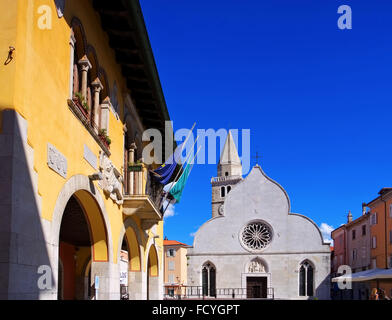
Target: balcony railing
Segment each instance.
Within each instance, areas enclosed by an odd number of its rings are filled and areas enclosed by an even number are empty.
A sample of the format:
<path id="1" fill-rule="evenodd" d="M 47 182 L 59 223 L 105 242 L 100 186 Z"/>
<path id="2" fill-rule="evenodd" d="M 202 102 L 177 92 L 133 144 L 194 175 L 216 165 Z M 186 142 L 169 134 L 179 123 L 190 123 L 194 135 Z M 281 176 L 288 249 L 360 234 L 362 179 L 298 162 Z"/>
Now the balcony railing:
<path id="1" fill-rule="evenodd" d="M 158 186 L 156 182 L 152 178 L 149 171 L 148 166 L 143 163 L 133 163 L 128 165 L 124 172 L 125 176 L 124 183 L 124 205 L 123 212 L 127 215 L 138 215 L 141 220 L 145 222 L 145 229 L 162 219 L 162 214 L 160 210 L 160 203 L 162 194 L 161 186 Z"/>
<path id="2" fill-rule="evenodd" d="M 230 299 L 274 299 L 274 288 L 267 288 L 267 292 L 261 292 L 260 297 L 255 297 L 254 293 L 252 288 L 227 288 L 205 289 L 201 286 L 167 286 L 166 284 L 165 289 L 164 299 Z"/>
<path id="3" fill-rule="evenodd" d="M 99 129 L 92 118 L 89 111 L 84 108 L 80 102 L 78 98 L 68 100 L 68 105 L 71 110 L 74 114 L 82 123 L 102 149 L 109 157 L 110 155 L 109 146 L 106 140 L 103 136 L 99 134 Z"/>
<path id="4" fill-rule="evenodd" d="M 239 176 L 228 176 L 216 177 L 212 177 L 211 179 L 211 183 L 216 183 L 230 181 L 236 180 L 240 180 L 242 179 L 241 176 L 237 175 Z"/>

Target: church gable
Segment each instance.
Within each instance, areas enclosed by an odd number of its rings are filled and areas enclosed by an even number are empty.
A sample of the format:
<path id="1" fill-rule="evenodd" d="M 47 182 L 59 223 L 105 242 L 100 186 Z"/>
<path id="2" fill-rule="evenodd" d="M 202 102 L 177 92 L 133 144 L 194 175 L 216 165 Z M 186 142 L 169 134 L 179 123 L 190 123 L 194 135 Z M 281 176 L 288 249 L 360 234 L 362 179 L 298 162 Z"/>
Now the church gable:
<path id="1" fill-rule="evenodd" d="M 248 252 L 252 254 L 279 252 L 296 252 L 325 251 L 329 250 L 329 246 L 324 244 L 318 227 L 307 217 L 290 213 L 290 201 L 286 192 L 278 183 L 267 177 L 259 166 L 255 166 L 247 177 L 236 185 L 224 200 L 222 216 L 211 219 L 200 228 L 195 237 L 193 252 L 234 253 L 243 253 Z"/>

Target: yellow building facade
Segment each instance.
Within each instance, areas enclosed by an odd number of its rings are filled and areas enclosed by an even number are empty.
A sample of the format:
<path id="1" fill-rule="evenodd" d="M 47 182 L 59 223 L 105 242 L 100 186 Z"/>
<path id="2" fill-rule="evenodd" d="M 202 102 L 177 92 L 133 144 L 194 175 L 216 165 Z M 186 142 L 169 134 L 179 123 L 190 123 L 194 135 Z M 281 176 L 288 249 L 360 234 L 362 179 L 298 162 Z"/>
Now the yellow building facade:
<path id="1" fill-rule="evenodd" d="M 119 299 L 127 296 L 131 299 L 161 299 L 163 295 L 163 224 L 160 206 L 162 187 L 151 178 L 150 170 L 154 168 L 145 164 L 142 158 L 143 132 L 153 127 L 164 135 L 165 122 L 170 120 L 138 1 L 19 0 L 0 0 L 0 49 L 2 61 L 0 68 L 0 239 L 0 299 Z M 120 279 L 120 254 L 123 250 L 128 253 L 128 275 Z"/>

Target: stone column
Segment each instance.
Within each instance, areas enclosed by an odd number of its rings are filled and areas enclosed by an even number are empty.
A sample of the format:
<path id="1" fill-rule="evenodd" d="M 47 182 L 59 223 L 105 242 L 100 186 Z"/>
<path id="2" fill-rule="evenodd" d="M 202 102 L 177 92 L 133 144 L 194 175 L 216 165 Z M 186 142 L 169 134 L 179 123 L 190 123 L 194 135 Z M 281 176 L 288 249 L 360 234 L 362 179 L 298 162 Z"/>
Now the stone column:
<path id="1" fill-rule="evenodd" d="M 87 80 L 88 70 L 92 68 L 92 66 L 88 59 L 86 55 L 84 55 L 78 62 L 79 66 L 80 65 L 82 73 L 82 78 L 81 93 L 83 98 L 87 101 Z"/>
<path id="2" fill-rule="evenodd" d="M 128 183 L 129 183 L 128 187 L 128 191 L 130 195 L 133 195 L 135 193 L 134 186 L 135 172 L 131 171 L 129 171 L 129 179 Z M 132 142 L 131 147 L 128 152 L 128 160 L 130 164 L 134 164 L 134 157 L 136 146 L 136 144 Z"/>
<path id="3" fill-rule="evenodd" d="M 91 84 L 94 91 L 94 107 L 93 121 L 95 125 L 94 128 L 96 132 L 97 133 L 98 133 L 99 121 L 100 98 L 100 93 L 103 88 L 103 87 L 99 78 L 96 78 Z"/>
<path id="4" fill-rule="evenodd" d="M 74 34 L 72 30 L 70 40 L 70 86 L 69 91 L 70 89 L 69 95 L 69 99 L 72 99 L 73 97 L 73 89 L 74 85 L 73 81 L 74 71 L 74 53 L 76 40 Z"/>
<path id="5" fill-rule="evenodd" d="M 91 280 L 92 284 L 95 284 L 95 277 L 98 276 L 99 278 L 99 288 L 96 294 L 95 299 L 100 300 L 120 300 L 120 286 L 119 267 L 111 262 L 97 262 L 93 261 L 91 268 Z"/>
<path id="6" fill-rule="evenodd" d="M 111 103 L 109 97 L 107 97 L 102 101 L 101 106 L 101 114 L 100 129 L 105 129 L 107 134 L 109 135 L 109 116 Z"/>

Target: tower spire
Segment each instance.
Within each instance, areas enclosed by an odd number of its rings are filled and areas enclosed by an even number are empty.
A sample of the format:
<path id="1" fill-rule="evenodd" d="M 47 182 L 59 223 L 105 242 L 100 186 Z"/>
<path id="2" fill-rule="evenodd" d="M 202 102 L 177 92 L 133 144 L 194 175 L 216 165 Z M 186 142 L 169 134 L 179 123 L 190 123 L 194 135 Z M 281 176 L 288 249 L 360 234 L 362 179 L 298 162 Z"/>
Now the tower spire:
<path id="1" fill-rule="evenodd" d="M 220 159 L 218 166 L 218 176 L 242 176 L 242 166 L 240 158 L 232 135 L 229 130 L 226 140 Z"/>

